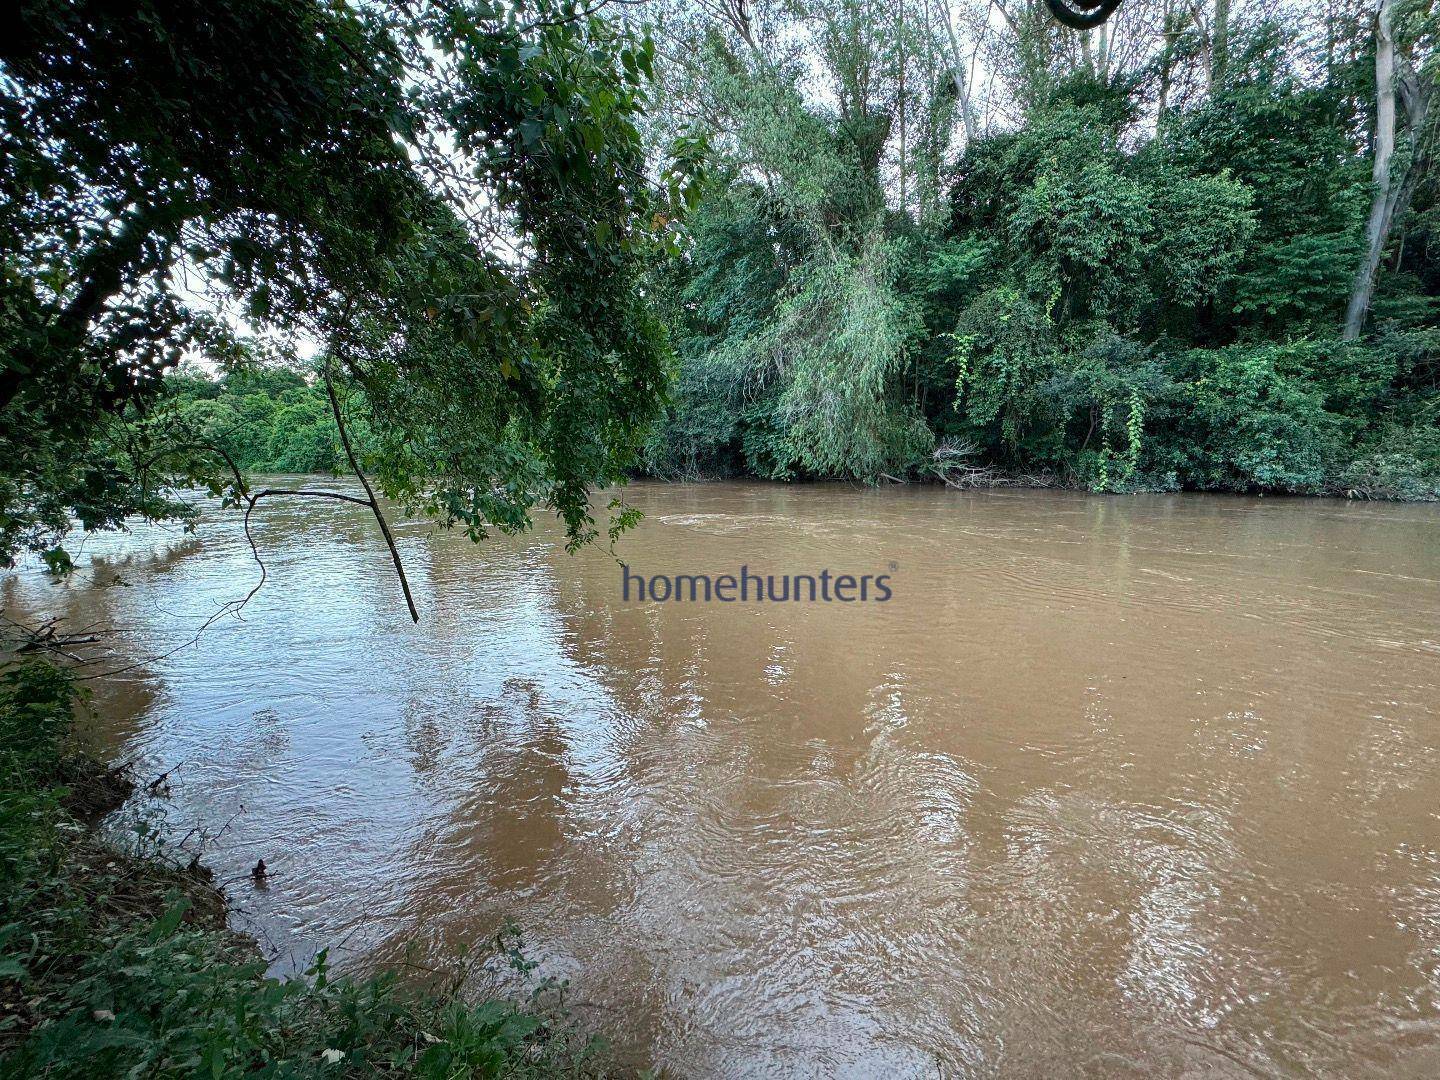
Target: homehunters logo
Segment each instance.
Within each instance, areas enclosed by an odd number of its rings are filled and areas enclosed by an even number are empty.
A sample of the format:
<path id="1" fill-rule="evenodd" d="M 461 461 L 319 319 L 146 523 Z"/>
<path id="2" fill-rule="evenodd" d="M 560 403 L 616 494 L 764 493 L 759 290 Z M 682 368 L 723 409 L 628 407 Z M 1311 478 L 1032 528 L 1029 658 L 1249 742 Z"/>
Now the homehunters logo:
<path id="1" fill-rule="evenodd" d="M 628 565 L 621 563 L 623 601 L 687 603 L 714 602 L 730 603 L 801 602 L 887 602 L 893 597 L 889 574 L 868 575 L 836 574 L 825 568 L 817 574 L 776 575 L 752 573 L 747 566 L 740 566 L 738 574 L 686 574 L 643 576 L 632 571 Z"/>

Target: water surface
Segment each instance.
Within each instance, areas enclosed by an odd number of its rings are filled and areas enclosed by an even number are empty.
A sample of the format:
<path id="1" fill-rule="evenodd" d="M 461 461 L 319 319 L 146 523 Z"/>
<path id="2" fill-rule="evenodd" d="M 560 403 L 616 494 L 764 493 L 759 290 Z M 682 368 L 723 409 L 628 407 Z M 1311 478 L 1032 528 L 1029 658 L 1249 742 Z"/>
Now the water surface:
<path id="1" fill-rule="evenodd" d="M 479 545 L 411 523 L 397 528 L 424 620 L 412 627 L 366 509 L 316 500 L 265 504 L 255 517 L 271 580 L 239 620 L 220 621 L 191 646 L 95 684 L 98 735 L 115 754 L 172 774 L 171 828 L 219 830 L 206 856 L 284 969 L 328 941 L 350 962 L 441 957 L 515 919 L 543 973 L 570 979 L 578 1008 L 632 1059 L 683 1076 L 1432 1076 L 1440 1064 L 1440 508 L 1205 496 L 1089 497 L 1065 493 L 719 485 L 631 487 L 626 497 L 647 516 L 618 552 L 639 573 L 890 573 L 890 603 L 644 604 L 623 601 L 618 563 L 599 549 L 568 557 L 555 527 Z M 68 586 L 25 571 L 0 583 L 9 612 L 46 611 L 120 630 L 118 658 L 139 661 L 179 645 L 214 607 L 247 591 L 256 570 L 234 520 L 214 515 L 195 538 L 156 529 L 90 543 Z M 268 891 L 252 889 L 245 870 L 261 856 L 272 870 Z"/>

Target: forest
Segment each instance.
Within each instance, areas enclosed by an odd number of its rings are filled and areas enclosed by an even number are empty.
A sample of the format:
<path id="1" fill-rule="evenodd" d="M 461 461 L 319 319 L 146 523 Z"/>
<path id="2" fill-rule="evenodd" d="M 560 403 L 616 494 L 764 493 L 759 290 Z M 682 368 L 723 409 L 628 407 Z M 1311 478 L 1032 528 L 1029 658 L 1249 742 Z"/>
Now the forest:
<path id="1" fill-rule="evenodd" d="M 1434 169 L 1435 18 L 1429 3 L 1396 3 L 1384 12 L 1394 87 L 1377 97 L 1375 12 L 1362 3 L 1286 11 L 1129 2 L 1102 28 L 1081 34 L 1056 24 L 1043 4 L 955 11 L 936 5 L 849 0 L 838 4 L 638 5 L 615 14 L 653 42 L 655 75 L 641 129 L 654 160 L 677 135 L 703 142 L 706 161 L 676 247 L 648 260 L 639 289 L 663 326 L 670 373 L 664 409 L 630 471 L 666 479 L 750 476 L 769 479 L 932 480 L 959 486 L 1015 481 L 1110 491 L 1225 490 L 1424 499 L 1440 494 L 1440 254 Z M 345 468 L 323 394 L 297 375 L 238 373 L 222 388 L 203 374 L 170 380 L 178 406 L 250 468 L 307 472 Z M 1385 170 L 1376 165 L 1377 115 L 1389 116 Z"/>
<path id="2" fill-rule="evenodd" d="M 1411 85 L 1392 168 L 1389 216 L 1367 315 L 1346 321 L 1371 209 L 1376 47 L 1365 5 L 1202 12 L 1183 4 L 1133 4 L 1088 36 L 1060 28 L 1040 5 L 1012 10 L 998 3 L 956 51 L 944 11 L 861 3 L 805 9 L 724 34 L 696 29 L 670 98 L 723 133 L 716 180 L 695 214 L 688 258 L 661 271 L 680 374 L 672 407 L 645 460 L 661 476 L 741 471 L 763 477 L 965 477 L 988 465 L 1101 491 L 1196 489 L 1414 495 L 1436 493 L 1437 436 L 1435 187 L 1431 173 L 1436 24 L 1428 4 L 1393 11 L 1391 37 Z M 804 65 L 786 50 L 807 41 Z"/>

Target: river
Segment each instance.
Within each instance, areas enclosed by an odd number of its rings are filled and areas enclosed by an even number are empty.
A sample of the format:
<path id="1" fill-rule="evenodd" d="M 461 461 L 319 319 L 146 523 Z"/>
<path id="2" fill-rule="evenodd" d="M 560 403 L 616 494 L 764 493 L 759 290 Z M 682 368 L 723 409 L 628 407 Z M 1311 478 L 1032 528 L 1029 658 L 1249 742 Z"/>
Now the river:
<path id="1" fill-rule="evenodd" d="M 568 556 L 555 526 L 478 545 L 414 522 L 396 526 L 423 618 L 412 626 L 368 510 L 314 499 L 263 503 L 254 530 L 271 578 L 246 609 L 165 658 L 213 609 L 250 588 L 256 569 L 233 516 L 214 512 L 194 537 L 159 528 L 89 541 L 71 582 L 55 586 L 33 569 L 4 577 L 0 595 L 10 613 L 48 612 L 118 630 L 115 677 L 94 681 L 95 739 L 151 775 L 170 770 L 169 834 L 201 828 L 208 862 L 286 971 L 329 942 L 343 963 L 442 957 L 513 919 L 540 974 L 568 978 L 577 1013 L 612 1037 L 623 1057 L 683 1076 L 1438 1075 L 1440 1060 L 1440 507 L 1211 496 L 1091 497 L 1072 493 L 740 484 L 633 485 L 625 495 L 646 517 L 617 550 L 635 574 L 886 574 L 888 602 L 627 602 L 618 560 L 599 548 Z M 270 866 L 268 889 L 255 889 L 246 871 L 260 857 Z"/>

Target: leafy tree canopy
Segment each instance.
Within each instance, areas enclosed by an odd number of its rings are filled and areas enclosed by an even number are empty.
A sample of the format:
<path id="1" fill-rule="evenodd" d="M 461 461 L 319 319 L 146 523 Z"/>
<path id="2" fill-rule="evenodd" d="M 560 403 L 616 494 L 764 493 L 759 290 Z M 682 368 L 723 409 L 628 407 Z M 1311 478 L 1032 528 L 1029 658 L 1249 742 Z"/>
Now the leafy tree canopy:
<path id="1" fill-rule="evenodd" d="M 538 499 L 555 505 L 575 542 L 593 534 L 585 490 L 619 479 L 658 402 L 667 369 L 663 333 L 638 293 L 638 275 L 656 253 L 672 247 L 694 148 L 681 143 L 678 169 L 648 173 L 637 125 L 654 45 L 563 0 L 501 5 L 478 1 L 382 7 L 301 0 L 143 0 L 139 4 L 22 0 L 0 64 L 0 562 L 31 548 L 64 565 L 59 545 L 73 515 L 84 528 L 117 527 L 129 513 L 155 517 L 185 513 L 169 496 L 172 482 L 224 476 L 208 431 L 180 425 L 174 410 L 156 409 L 164 372 L 191 355 L 227 370 L 309 349 L 364 415 L 382 487 L 407 505 L 482 533 L 486 523 L 519 529 Z"/>
<path id="2" fill-rule="evenodd" d="M 718 158 L 683 257 L 655 275 L 679 361 L 677 389 L 645 460 L 662 477 L 746 473 L 775 478 L 937 478 L 962 485 L 992 469 L 1100 490 L 1205 489 L 1440 496 L 1436 329 L 1440 317 L 1433 154 L 1440 137 L 1433 0 L 1394 0 L 1395 91 L 1405 116 L 1392 170 L 1390 216 L 1364 341 L 1341 340 L 1378 190 L 1372 178 L 1377 117 L 1375 8 L 1344 4 L 1325 13 L 1214 3 L 1185 6 L 1128 0 L 1103 28 L 1080 34 L 1054 23 L 1044 4 L 894 4 L 847 0 L 821 6 L 763 1 L 738 7 L 675 4 L 661 34 L 663 113 L 674 131 L 702 117 Z"/>

